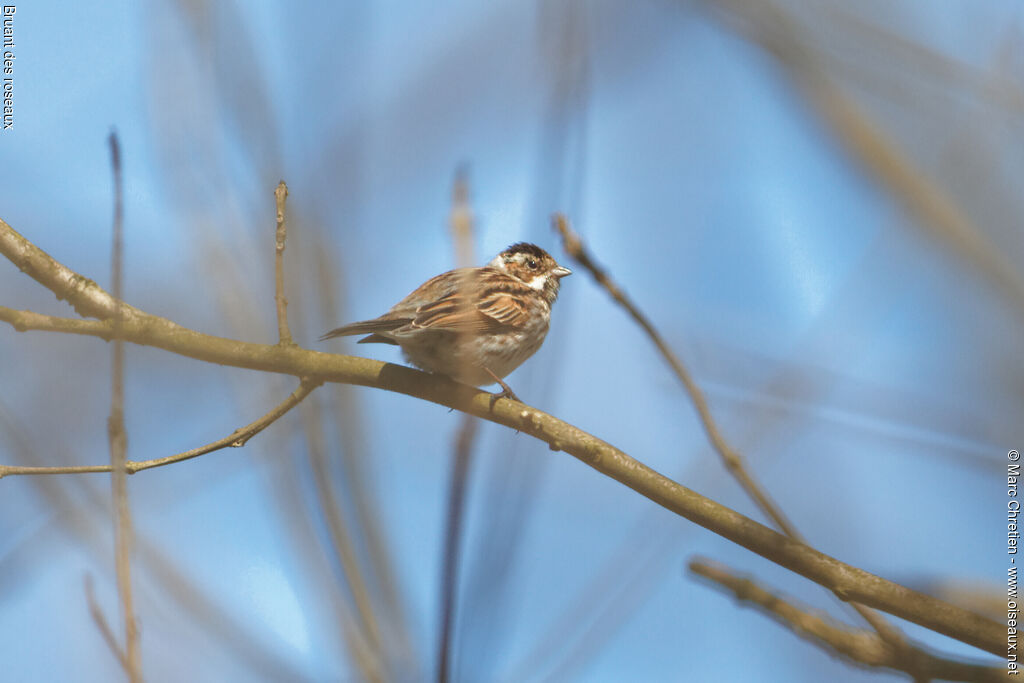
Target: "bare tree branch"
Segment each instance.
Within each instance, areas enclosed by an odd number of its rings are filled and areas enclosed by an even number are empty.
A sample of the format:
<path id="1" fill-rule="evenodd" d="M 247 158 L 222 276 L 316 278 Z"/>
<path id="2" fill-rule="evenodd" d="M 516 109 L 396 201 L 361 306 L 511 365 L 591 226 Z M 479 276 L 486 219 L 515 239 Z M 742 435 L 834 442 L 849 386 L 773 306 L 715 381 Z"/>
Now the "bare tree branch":
<path id="1" fill-rule="evenodd" d="M 741 455 L 726 442 L 713 417 L 705 397 L 682 362 L 670 348 L 654 325 L 626 295 L 602 267 L 596 263 L 578 235 L 572 228 L 564 215 L 556 214 L 553 219 L 554 228 L 561 236 L 564 248 L 572 258 L 589 271 L 594 278 L 629 314 L 647 334 L 683 385 L 697 411 L 704 430 L 713 448 L 720 457 L 729 472 L 749 496 L 783 533 L 797 541 L 805 542 L 803 537 L 765 490 L 749 472 Z M 885 639 L 897 648 L 905 647 L 905 641 L 901 632 L 889 624 L 882 616 L 855 602 L 850 606 Z"/>
<path id="2" fill-rule="evenodd" d="M 877 634 L 864 630 L 850 628 L 823 615 L 812 614 L 808 610 L 764 589 L 751 579 L 739 575 L 721 564 L 698 558 L 689 563 L 690 572 L 706 579 L 738 600 L 752 605 L 801 637 L 829 653 L 860 665 L 893 669 L 904 672 L 920 680 L 989 681 L 1004 680 L 1006 676 L 1004 669 L 965 663 L 932 655 L 919 646 L 907 649 L 895 648 Z"/>
<path id="3" fill-rule="evenodd" d="M 675 482 L 600 439 L 537 409 L 508 401 L 492 403 L 490 394 L 446 378 L 375 360 L 276 345 L 264 345 L 206 335 L 127 305 L 122 338 L 133 343 L 151 346 L 200 360 L 238 367 L 379 388 L 444 405 L 526 433 L 568 453 L 673 512 L 838 593 L 841 599 L 864 603 L 998 655 L 1005 649 L 1005 630 L 1000 624 L 841 562 L 777 532 Z M 78 307 L 107 315 L 114 305 L 111 296 L 97 285 L 67 269 L 0 220 L 0 251 L 39 282 Z M 96 328 L 76 326 L 73 332 L 103 337 L 111 334 L 109 326 Z M 0 320 L 9 309 L 0 309 Z"/>
<path id="4" fill-rule="evenodd" d="M 285 217 L 285 203 L 289 192 L 285 183 L 282 179 L 275 190 L 276 214 L 275 252 L 275 299 L 279 337 L 279 343 L 283 345 L 290 345 L 294 343 L 290 331 L 287 316 L 287 300 L 285 296 L 284 267 L 284 255 L 287 232 Z"/>
<path id="5" fill-rule="evenodd" d="M 116 304 L 112 323 L 114 334 L 111 371 L 111 406 L 108 424 L 111 470 L 111 493 L 114 513 L 115 559 L 117 581 L 125 633 L 124 667 L 131 683 L 142 682 L 141 666 L 131 578 L 131 562 L 133 529 L 127 491 L 126 454 L 127 438 L 124 420 L 124 343 L 121 337 L 123 290 L 123 188 L 120 146 L 116 133 L 112 132 L 109 137 L 115 194 L 112 245 L 112 287 Z"/>

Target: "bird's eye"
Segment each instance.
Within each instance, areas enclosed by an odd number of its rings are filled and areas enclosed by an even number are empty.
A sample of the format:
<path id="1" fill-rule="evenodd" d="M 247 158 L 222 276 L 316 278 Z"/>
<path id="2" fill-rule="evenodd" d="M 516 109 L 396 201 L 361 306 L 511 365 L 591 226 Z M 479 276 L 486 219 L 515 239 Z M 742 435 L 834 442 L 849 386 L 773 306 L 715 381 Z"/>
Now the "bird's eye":
<path id="1" fill-rule="evenodd" d="M 530 269 L 536 269 L 538 266 L 537 261 L 533 259 L 529 259 L 531 260 L 528 260 L 527 264 Z"/>

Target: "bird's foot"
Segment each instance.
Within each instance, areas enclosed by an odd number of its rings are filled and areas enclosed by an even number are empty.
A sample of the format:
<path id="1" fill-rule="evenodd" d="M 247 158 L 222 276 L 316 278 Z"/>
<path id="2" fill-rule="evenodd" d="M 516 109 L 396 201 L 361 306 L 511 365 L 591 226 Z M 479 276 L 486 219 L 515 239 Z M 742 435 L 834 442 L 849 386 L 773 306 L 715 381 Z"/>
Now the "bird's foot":
<path id="1" fill-rule="evenodd" d="M 493 411 L 494 406 L 497 401 L 503 398 L 509 399 L 522 403 L 522 401 L 503 380 L 487 368 L 484 368 L 502 388 L 501 392 L 491 394 L 489 408 Z"/>

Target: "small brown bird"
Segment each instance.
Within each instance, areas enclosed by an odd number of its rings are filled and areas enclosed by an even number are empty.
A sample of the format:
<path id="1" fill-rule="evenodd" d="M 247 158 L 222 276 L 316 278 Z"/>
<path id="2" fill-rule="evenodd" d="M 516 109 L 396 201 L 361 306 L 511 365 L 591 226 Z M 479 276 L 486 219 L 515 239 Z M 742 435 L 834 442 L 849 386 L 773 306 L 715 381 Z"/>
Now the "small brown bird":
<path id="1" fill-rule="evenodd" d="M 539 349 L 548 331 L 551 308 L 558 295 L 560 278 L 571 274 L 571 270 L 559 265 L 544 249 L 529 243 L 517 243 L 502 251 L 487 266 L 452 270 L 428 280 L 378 318 L 344 325 L 325 334 L 320 339 L 370 333 L 358 343 L 386 343 L 400 346 L 407 361 L 428 372 L 445 375 L 475 386 L 497 382 L 504 388 L 500 395 L 517 399 L 503 379 Z"/>

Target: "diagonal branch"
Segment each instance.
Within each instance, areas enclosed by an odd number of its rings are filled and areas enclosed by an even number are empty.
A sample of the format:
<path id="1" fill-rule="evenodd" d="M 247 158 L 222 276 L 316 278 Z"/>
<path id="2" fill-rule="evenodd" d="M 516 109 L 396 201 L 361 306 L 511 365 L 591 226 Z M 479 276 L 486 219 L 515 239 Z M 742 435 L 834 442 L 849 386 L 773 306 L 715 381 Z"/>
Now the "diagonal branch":
<path id="1" fill-rule="evenodd" d="M 244 368 L 378 388 L 400 393 L 456 409 L 523 432 L 569 454 L 669 510 L 835 592 L 841 599 L 859 602 L 890 613 L 998 655 L 1005 651 L 1005 629 L 994 621 L 848 565 L 777 532 L 667 478 L 618 449 L 572 425 L 536 409 L 517 403 L 500 401 L 492 405 L 491 394 L 446 378 L 375 360 L 276 345 L 257 344 L 203 334 L 125 304 L 124 340 L 161 349 L 199 360 Z M 104 312 L 111 297 L 101 288 L 58 263 L 0 220 L 0 250 L 59 296 Z M 112 334 L 110 326 L 75 326 L 75 333 L 107 338 Z M 5 319 L 10 309 L 0 309 L 0 319 Z"/>
<path id="2" fill-rule="evenodd" d="M 111 628 L 95 598 L 91 576 L 86 575 L 84 583 L 87 602 L 90 614 L 108 648 L 124 670 L 128 671 L 128 660 Z"/>
<path id="3" fill-rule="evenodd" d="M 778 4 L 761 0 L 713 0 L 708 3 L 714 11 L 711 15 L 725 19 L 724 24 L 760 47 L 780 65 L 821 117 L 832 129 L 853 160 L 915 215 L 921 228 L 991 280 L 1005 295 L 1018 312 L 1024 311 L 1024 281 L 1016 264 L 1002 252 L 951 196 L 916 165 L 852 97 L 848 96 L 830 77 L 790 16 Z"/>
<path id="4" fill-rule="evenodd" d="M 714 449 L 730 473 L 738 482 L 744 490 L 783 533 L 796 539 L 800 539 L 799 533 L 768 494 L 749 474 L 740 455 L 725 440 L 712 416 L 705 397 L 682 362 L 675 354 L 648 318 L 633 304 L 622 290 L 594 260 L 584 246 L 578 234 L 573 231 L 564 215 L 556 214 L 553 219 L 554 227 L 561 235 L 565 249 L 573 259 L 588 270 L 594 278 L 627 312 L 647 334 L 683 385 L 696 409 L 703 428 Z"/>
<path id="5" fill-rule="evenodd" d="M 799 542 L 805 542 L 799 531 L 788 519 L 762 486 L 752 476 L 747 469 L 741 455 L 726 442 L 711 414 L 707 401 L 685 366 L 668 345 L 653 324 L 626 295 L 601 266 L 597 264 L 583 244 L 579 235 L 572 230 L 566 217 L 557 213 L 553 219 L 554 229 L 561 234 L 564 247 L 570 256 L 590 272 L 594 278 L 629 314 L 648 335 L 683 385 L 696 409 L 708 439 L 728 470 L 748 495 L 785 535 Z M 906 648 L 903 635 L 880 615 L 854 601 L 850 606 L 887 641 L 895 648 Z"/>

